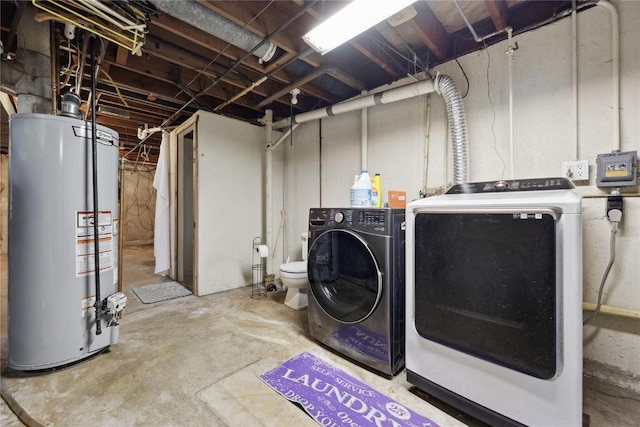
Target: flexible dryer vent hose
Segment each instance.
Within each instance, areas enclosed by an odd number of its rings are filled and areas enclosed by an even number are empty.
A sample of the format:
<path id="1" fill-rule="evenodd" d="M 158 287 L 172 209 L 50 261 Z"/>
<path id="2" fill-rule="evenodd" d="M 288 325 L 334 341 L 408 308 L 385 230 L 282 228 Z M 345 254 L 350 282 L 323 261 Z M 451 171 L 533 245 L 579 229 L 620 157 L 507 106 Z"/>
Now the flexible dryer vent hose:
<path id="1" fill-rule="evenodd" d="M 449 76 L 438 74 L 434 81 L 434 88 L 437 93 L 443 96 L 447 111 L 449 126 L 452 142 L 454 169 L 454 176 L 455 184 L 462 184 L 468 182 L 468 141 L 466 123 L 466 117 L 461 95 L 454 82 Z"/>

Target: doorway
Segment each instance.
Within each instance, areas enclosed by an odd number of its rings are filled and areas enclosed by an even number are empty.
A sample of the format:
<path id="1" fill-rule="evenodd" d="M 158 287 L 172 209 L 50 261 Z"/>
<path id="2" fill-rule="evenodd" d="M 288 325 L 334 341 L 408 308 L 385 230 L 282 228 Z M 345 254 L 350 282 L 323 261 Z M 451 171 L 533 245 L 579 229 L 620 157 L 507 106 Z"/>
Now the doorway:
<path id="1" fill-rule="evenodd" d="M 194 127 L 190 127 L 184 131 L 178 134 L 177 146 L 177 251 L 176 280 L 190 290 L 193 294 L 197 295 L 195 244 L 195 199 L 194 194 L 196 186 L 196 179 L 195 154 L 196 145 L 194 137 Z"/>

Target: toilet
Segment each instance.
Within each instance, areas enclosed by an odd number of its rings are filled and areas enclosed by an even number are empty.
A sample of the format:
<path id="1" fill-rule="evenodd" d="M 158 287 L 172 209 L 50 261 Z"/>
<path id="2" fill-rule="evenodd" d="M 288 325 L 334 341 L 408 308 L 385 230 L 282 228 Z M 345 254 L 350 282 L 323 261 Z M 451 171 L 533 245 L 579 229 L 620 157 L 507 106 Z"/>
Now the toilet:
<path id="1" fill-rule="evenodd" d="M 301 234 L 302 244 L 302 257 L 303 261 L 289 262 L 281 265 L 279 270 L 280 278 L 284 287 L 288 290 L 285 299 L 284 304 L 289 307 L 295 310 L 299 310 L 307 306 L 308 298 L 307 292 L 308 288 L 307 263 L 308 237 L 307 232 Z"/>

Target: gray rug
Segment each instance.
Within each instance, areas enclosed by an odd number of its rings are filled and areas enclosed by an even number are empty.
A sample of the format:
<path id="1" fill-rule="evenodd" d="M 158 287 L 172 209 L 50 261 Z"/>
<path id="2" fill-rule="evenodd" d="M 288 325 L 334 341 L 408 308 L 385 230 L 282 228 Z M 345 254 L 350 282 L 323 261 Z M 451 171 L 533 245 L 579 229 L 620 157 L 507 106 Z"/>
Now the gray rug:
<path id="1" fill-rule="evenodd" d="M 133 288 L 132 290 L 141 301 L 143 303 L 147 304 L 154 303 L 187 296 L 193 293 L 180 284 L 174 281 L 173 281 Z"/>

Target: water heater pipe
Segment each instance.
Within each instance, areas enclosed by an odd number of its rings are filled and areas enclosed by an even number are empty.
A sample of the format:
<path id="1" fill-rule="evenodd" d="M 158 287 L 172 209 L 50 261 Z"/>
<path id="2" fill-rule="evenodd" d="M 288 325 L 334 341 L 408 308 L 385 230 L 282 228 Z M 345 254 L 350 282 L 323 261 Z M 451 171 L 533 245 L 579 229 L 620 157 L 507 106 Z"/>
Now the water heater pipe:
<path id="1" fill-rule="evenodd" d="M 94 305 L 96 317 L 96 335 L 101 335 L 101 314 L 102 306 L 100 288 L 99 234 L 98 185 L 98 176 L 97 169 L 98 165 L 97 158 L 97 140 L 96 107 L 95 103 L 96 97 L 96 65 L 95 46 L 96 36 L 92 34 L 90 37 L 91 62 L 90 66 L 91 74 L 91 117 L 92 139 L 92 151 L 93 149 L 92 162 L 93 194 L 93 219 L 94 241 L 94 255 L 95 295 L 95 301 Z"/>

